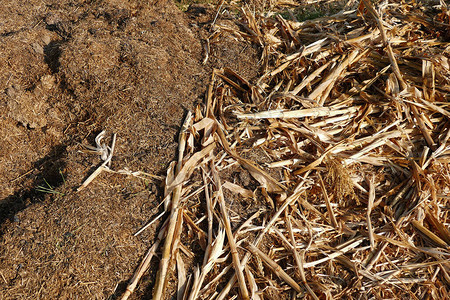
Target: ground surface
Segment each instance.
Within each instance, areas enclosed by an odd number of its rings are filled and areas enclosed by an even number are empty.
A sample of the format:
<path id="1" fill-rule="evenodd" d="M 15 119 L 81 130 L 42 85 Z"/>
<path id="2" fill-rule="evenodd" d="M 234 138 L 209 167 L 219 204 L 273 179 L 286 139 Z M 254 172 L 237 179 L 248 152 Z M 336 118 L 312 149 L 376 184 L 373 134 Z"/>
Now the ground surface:
<path id="1" fill-rule="evenodd" d="M 160 211 L 158 207 L 161 190 L 159 181 L 146 181 L 122 175 L 103 174 L 83 191 L 75 191 L 101 161 L 98 155 L 79 153 L 83 145 L 93 145 L 95 136 L 104 129 L 109 137 L 113 131 L 118 137 L 112 168 L 118 170 L 126 168 L 161 175 L 175 157 L 178 131 L 184 114 L 202 102 L 212 69 L 226 66 L 251 79 L 257 72 L 258 52 L 247 44 L 227 40 L 212 46 L 207 64 L 202 64 L 204 57 L 203 39 L 208 36 L 209 25 L 214 16 L 214 7 L 196 5 L 183 13 L 171 2 L 143 3 L 146 1 L 3 1 L 0 10 L 0 238 L 0 299 L 115 299 L 120 295 L 143 255 L 154 239 L 156 225 L 137 237 L 132 235 Z M 131 299 L 149 299 L 156 266 L 152 267 Z"/>
<path id="2" fill-rule="evenodd" d="M 164 249 L 172 250 L 169 260 L 160 245 L 131 299 L 151 299 L 159 262 L 159 275 L 168 271 L 162 299 L 173 299 L 184 272 L 192 277 L 187 289 L 193 295 L 208 282 L 200 293 L 204 299 L 222 290 L 239 261 L 229 253 L 251 254 L 247 267 L 229 294 L 245 296 L 246 280 L 254 299 L 294 299 L 293 290 L 316 298 L 420 298 L 444 299 L 450 282 L 448 261 L 450 240 L 448 228 L 449 148 L 448 93 L 450 89 L 448 29 L 450 13 L 443 1 L 410 2 L 380 1 L 374 9 L 370 1 L 228 1 L 222 6 L 215 0 L 112 0 L 14 1 L 2 1 L 0 17 L 0 299 L 120 299 L 132 274 L 159 233 L 166 233 L 161 221 L 170 218 Z M 105 160 L 88 148 L 105 129 L 105 145 L 110 145 L 113 132 L 118 136 L 111 167 L 81 191 L 80 186 Z M 187 144 L 175 180 L 172 171 L 177 156 L 180 127 L 188 111 L 194 111 L 193 124 L 183 135 Z M 160 219 L 164 194 L 172 196 L 172 210 Z M 135 233 L 151 220 L 157 221 L 135 237 Z M 132 171 L 145 172 L 146 179 L 130 176 Z M 227 225 L 227 245 L 222 245 L 223 226 Z M 280 119 L 278 115 L 277 109 L 290 110 Z M 236 240 L 237 250 L 233 250 L 231 241 Z"/>

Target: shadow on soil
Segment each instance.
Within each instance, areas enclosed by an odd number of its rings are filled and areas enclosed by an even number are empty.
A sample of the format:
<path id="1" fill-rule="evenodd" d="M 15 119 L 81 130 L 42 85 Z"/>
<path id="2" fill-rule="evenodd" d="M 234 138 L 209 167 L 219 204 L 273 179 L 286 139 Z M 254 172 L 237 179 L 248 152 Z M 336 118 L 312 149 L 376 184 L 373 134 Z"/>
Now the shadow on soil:
<path id="1" fill-rule="evenodd" d="M 63 171 L 66 165 L 65 157 L 66 155 L 66 146 L 59 145 L 52 148 L 49 154 L 43 158 L 36 161 L 33 165 L 33 169 L 36 172 L 32 172 L 21 180 L 25 181 L 29 180 L 33 180 L 30 188 L 18 191 L 12 195 L 0 200 L 0 237 L 3 233 L 2 225 L 8 220 L 14 221 L 16 214 L 30 205 L 44 200 L 46 196 L 64 183 L 64 173 Z M 46 190 L 41 192 L 39 187 L 42 187 Z"/>
<path id="2" fill-rule="evenodd" d="M 128 281 L 121 281 L 116 288 L 116 289 L 113 294 L 109 295 L 110 296 L 106 299 L 109 300 L 113 300 L 120 299 L 121 297 L 125 292 L 128 285 Z"/>
<path id="3" fill-rule="evenodd" d="M 53 41 L 48 44 L 48 45 L 44 46 L 44 60 L 53 74 L 57 73 L 59 70 L 60 65 L 59 58 L 61 55 L 61 49 L 60 49 L 62 42 L 60 41 Z"/>

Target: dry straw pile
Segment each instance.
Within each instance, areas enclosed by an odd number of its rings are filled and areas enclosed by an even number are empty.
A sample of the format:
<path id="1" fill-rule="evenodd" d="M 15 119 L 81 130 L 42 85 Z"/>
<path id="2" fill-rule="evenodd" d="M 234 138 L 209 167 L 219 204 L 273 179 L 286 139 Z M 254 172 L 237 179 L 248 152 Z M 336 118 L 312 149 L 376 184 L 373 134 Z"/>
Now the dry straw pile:
<path id="1" fill-rule="evenodd" d="M 209 41 L 211 46 L 224 35 L 246 40 L 261 47 L 262 76 L 251 83 L 228 68 L 213 73 L 205 105 L 187 117 L 180 135 L 179 158 L 167 172 L 164 205 L 168 216 L 161 228 L 158 239 L 142 262 L 124 297 L 128 298 L 154 255 L 162 250 L 153 299 L 162 299 L 168 282 L 177 282 L 179 299 L 228 299 L 233 296 L 244 299 L 292 299 L 297 295 L 312 299 L 353 298 L 385 298 L 442 299 L 448 296 L 450 273 L 449 195 L 450 191 L 450 111 L 449 107 L 450 75 L 450 13 L 444 2 L 422 6 L 414 2 L 384 1 L 373 6 L 369 0 L 362 0 L 356 9 L 348 8 L 334 15 L 303 22 L 284 19 L 282 15 L 258 14 L 244 7 L 238 30 L 217 23 Z M 231 169 L 249 173 L 254 184 L 236 179 L 229 175 Z M 232 204 L 240 201 L 257 208 L 250 216 Z"/>

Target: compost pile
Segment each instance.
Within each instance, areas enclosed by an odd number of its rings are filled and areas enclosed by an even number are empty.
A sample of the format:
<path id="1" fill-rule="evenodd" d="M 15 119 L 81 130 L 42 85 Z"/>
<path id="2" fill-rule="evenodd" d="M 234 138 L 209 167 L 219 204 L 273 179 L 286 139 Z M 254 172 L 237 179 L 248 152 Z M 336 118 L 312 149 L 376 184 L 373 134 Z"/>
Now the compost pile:
<path id="1" fill-rule="evenodd" d="M 153 293 L 155 299 L 163 298 L 166 282 L 177 282 L 178 295 L 191 299 L 226 299 L 233 297 L 260 299 L 290 299 L 296 294 L 315 299 L 368 296 L 379 298 L 421 298 L 445 299 L 450 282 L 449 248 L 450 140 L 449 104 L 450 78 L 449 12 L 444 2 L 434 6 L 386 0 L 374 7 L 370 1 L 362 0 L 357 8 L 347 8 L 334 15 L 302 22 L 278 14 L 258 13 L 246 7 L 242 9 L 238 29 L 216 22 L 208 43 L 209 47 L 226 35 L 260 46 L 262 75 L 251 83 L 230 69 L 224 68 L 213 72 L 205 103 L 187 116 L 179 138 L 179 157 L 166 172 L 164 205 L 167 218 L 161 227 L 157 241 L 150 249 L 132 280 L 124 299 L 130 294 L 155 253 L 163 252 Z"/>

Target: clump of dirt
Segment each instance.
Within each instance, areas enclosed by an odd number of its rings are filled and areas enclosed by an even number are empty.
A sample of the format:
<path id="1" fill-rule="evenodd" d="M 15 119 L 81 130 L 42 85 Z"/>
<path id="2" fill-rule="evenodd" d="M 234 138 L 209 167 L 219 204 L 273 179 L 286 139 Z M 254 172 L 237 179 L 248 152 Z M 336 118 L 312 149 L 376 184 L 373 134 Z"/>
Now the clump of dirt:
<path id="1" fill-rule="evenodd" d="M 0 291 L 2 299 L 53 298 L 112 299 L 120 295 L 145 251 L 153 242 L 158 224 L 137 237 L 131 235 L 159 212 L 160 182 L 142 180 L 121 175 L 103 174 L 81 193 L 75 190 L 101 161 L 98 156 L 79 153 L 80 144 L 90 145 L 100 131 L 114 132 L 119 137 L 111 168 L 137 170 L 160 175 L 175 155 L 177 134 L 184 114 L 202 102 L 212 69 L 227 66 L 249 78 L 256 75 L 258 52 L 246 43 L 224 39 L 211 47 L 208 62 L 202 65 L 205 54 L 203 39 L 209 35 L 209 24 L 215 16 L 214 8 L 209 6 L 183 13 L 170 1 L 58 1 L 6 1 L 0 9 L 0 107 L 3 112 L 0 119 L 0 178 L 0 234 Z M 133 298 L 138 299 L 150 297 L 154 270 L 150 271 Z"/>

